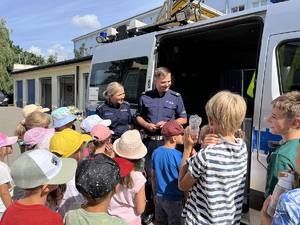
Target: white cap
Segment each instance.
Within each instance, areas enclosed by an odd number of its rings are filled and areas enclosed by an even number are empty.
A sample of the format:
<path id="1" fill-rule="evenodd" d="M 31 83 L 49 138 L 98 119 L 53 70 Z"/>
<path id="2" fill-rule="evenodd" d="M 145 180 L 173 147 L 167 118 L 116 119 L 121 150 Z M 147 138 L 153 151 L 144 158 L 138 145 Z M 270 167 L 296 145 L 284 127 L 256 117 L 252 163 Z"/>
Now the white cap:
<path id="1" fill-rule="evenodd" d="M 107 119 L 108 120 L 104 120 L 101 118 L 96 114 L 89 116 L 83 120 L 80 126 L 86 133 L 90 133 L 94 126 L 99 125 L 103 125 L 107 127 L 111 125 L 111 120 Z"/>

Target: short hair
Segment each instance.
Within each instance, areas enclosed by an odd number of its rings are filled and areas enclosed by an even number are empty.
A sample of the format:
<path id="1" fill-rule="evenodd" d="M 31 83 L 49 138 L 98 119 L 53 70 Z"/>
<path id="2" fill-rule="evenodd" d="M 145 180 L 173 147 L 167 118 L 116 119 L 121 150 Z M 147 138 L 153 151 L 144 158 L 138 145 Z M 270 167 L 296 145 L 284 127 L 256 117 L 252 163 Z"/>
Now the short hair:
<path id="1" fill-rule="evenodd" d="M 300 92 L 296 91 L 292 91 L 279 96 L 271 102 L 273 108 L 276 108 L 283 112 L 287 117 L 287 118 L 291 119 L 296 117 L 300 117 Z"/>
<path id="2" fill-rule="evenodd" d="M 164 76 L 168 74 L 171 74 L 171 72 L 168 68 L 164 67 L 159 67 L 155 69 L 154 73 L 154 77 L 155 79 L 160 78 L 161 75 L 165 75 Z"/>
<path id="3" fill-rule="evenodd" d="M 211 98 L 210 98 L 205 107 L 206 112 L 208 117 L 210 117 L 213 121 L 217 123 L 217 131 L 222 135 L 234 134 L 236 130 L 240 128 L 246 114 L 246 109 L 247 109 L 245 100 L 240 95 L 232 93 L 229 91 L 220 91 Z"/>
<path id="4" fill-rule="evenodd" d="M 107 100 L 109 101 L 109 100 L 112 96 L 116 94 L 119 89 L 124 89 L 123 85 L 119 84 L 121 83 L 116 82 L 113 82 L 109 83 L 106 89 L 103 93 L 103 97 Z"/>

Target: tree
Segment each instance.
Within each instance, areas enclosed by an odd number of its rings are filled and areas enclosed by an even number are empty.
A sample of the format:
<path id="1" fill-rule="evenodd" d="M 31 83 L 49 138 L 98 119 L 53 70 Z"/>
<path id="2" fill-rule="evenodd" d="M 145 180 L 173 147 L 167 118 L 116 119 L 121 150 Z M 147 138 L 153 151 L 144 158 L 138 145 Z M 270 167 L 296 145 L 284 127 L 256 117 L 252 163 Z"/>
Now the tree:
<path id="1" fill-rule="evenodd" d="M 57 62 L 57 54 L 53 55 L 50 55 L 48 56 L 46 64 L 53 64 Z"/>
<path id="2" fill-rule="evenodd" d="M 9 30 L 7 29 L 5 20 L 1 19 L 0 20 L 0 90 L 10 95 L 13 91 L 12 79 L 10 75 L 11 71 L 12 72 L 15 55 L 12 42 L 10 39 L 9 34 Z"/>
<path id="3" fill-rule="evenodd" d="M 76 59 L 83 57 L 84 57 L 85 49 L 85 44 L 84 43 L 80 46 L 79 50 L 74 49 L 76 50 L 74 50 L 74 54 Z"/>
<path id="4" fill-rule="evenodd" d="M 18 45 L 13 45 L 13 47 L 15 54 L 15 58 L 14 62 L 17 63 L 22 64 L 39 65 L 43 65 L 45 64 L 45 60 L 44 57 L 40 56 L 30 52 L 24 50 Z"/>

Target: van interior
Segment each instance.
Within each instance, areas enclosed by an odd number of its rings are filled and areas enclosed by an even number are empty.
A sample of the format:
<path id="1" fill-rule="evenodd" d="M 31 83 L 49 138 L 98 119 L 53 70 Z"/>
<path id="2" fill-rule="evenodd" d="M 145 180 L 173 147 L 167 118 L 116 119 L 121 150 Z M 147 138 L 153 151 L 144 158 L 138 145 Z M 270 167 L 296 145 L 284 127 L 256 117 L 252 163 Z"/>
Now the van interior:
<path id="1" fill-rule="evenodd" d="M 205 105 L 209 98 L 220 90 L 229 90 L 235 93 L 241 94 L 245 99 L 247 103 L 247 114 L 243 129 L 245 130 L 247 140 L 251 140 L 251 132 L 254 107 L 254 96 L 246 92 L 247 91 L 257 67 L 263 27 L 263 19 L 258 17 L 231 21 L 225 24 L 212 26 L 171 33 L 167 35 L 163 35 L 159 40 L 158 46 L 157 67 L 162 66 L 169 68 L 171 70 L 173 78 L 173 90 L 178 91 L 182 95 L 188 115 L 199 114 L 203 120 L 202 124 L 207 124 L 207 119 L 205 111 Z M 249 155 L 250 157 L 250 143 L 248 142 Z"/>

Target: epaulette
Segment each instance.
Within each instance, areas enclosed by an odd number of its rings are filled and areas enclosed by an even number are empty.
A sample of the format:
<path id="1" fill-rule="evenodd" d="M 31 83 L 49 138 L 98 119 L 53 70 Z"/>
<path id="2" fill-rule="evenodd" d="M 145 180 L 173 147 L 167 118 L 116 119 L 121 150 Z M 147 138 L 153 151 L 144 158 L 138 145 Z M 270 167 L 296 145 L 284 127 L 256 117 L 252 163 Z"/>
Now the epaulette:
<path id="1" fill-rule="evenodd" d="M 130 106 L 130 103 L 126 101 L 123 101 L 123 103 L 129 106 Z"/>
<path id="2" fill-rule="evenodd" d="M 106 104 L 104 103 L 101 104 L 96 107 L 96 111 L 97 110 Z"/>
<path id="3" fill-rule="evenodd" d="M 172 90 L 170 90 L 170 94 L 174 95 L 178 97 L 181 96 L 180 93 L 176 92 Z"/>

